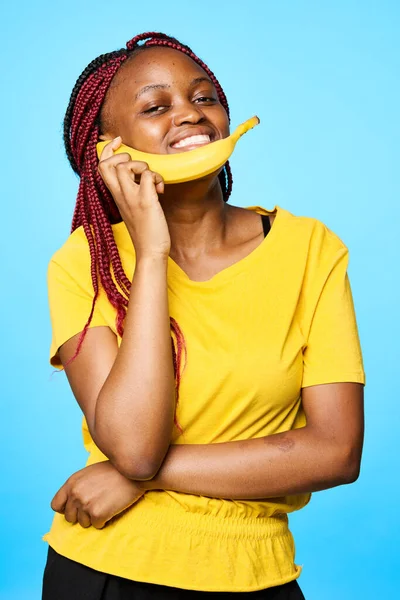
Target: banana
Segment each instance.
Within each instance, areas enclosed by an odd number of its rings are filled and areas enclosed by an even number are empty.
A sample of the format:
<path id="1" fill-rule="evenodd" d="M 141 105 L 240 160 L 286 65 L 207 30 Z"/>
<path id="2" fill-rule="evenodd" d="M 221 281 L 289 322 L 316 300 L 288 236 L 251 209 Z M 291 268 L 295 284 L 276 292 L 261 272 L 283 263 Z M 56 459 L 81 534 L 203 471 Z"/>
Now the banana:
<path id="1" fill-rule="evenodd" d="M 167 184 L 178 183 L 194 180 L 205 176 L 216 171 L 225 164 L 233 152 L 236 144 L 240 137 L 260 122 L 259 117 L 255 116 L 238 126 L 234 132 L 228 137 L 205 145 L 189 151 L 172 154 L 154 154 L 142 152 L 125 145 L 120 146 L 114 153 L 128 153 L 133 160 L 146 162 L 151 170 L 159 173 Z M 97 142 L 97 152 L 99 159 L 103 149 L 112 140 Z"/>

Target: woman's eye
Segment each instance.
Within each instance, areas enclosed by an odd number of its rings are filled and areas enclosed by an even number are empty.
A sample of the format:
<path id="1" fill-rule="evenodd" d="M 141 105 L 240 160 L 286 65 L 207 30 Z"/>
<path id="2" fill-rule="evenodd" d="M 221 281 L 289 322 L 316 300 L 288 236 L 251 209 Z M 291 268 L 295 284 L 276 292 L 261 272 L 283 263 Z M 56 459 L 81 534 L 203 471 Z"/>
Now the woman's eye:
<path id="1" fill-rule="evenodd" d="M 196 98 L 195 102 L 215 102 L 215 98 L 211 97 L 208 97 L 204 96 L 202 97 Z"/>
<path id="2" fill-rule="evenodd" d="M 156 105 L 148 108 L 143 111 L 145 113 L 150 113 L 148 114 L 159 112 L 166 108 L 165 106 L 161 105 Z"/>

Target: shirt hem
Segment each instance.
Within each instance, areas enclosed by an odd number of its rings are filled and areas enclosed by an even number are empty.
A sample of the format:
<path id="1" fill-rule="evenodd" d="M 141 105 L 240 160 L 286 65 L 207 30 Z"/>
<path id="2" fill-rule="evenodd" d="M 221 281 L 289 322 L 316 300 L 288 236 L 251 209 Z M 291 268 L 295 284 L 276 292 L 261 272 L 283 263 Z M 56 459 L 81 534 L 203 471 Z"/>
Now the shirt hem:
<path id="1" fill-rule="evenodd" d="M 333 383 L 359 383 L 365 385 L 366 381 L 365 374 L 361 371 L 355 372 L 343 373 L 339 376 L 336 374 L 331 375 L 327 374 L 319 376 L 317 379 L 313 379 L 310 381 L 306 379 L 306 380 L 302 382 L 301 388 L 312 387 L 312 386 L 328 384 Z"/>
<path id="2" fill-rule="evenodd" d="M 216 592 L 214 593 L 224 592 L 239 593 L 260 591 L 289 583 L 299 578 L 301 574 L 303 567 L 299 565 L 294 565 L 294 573 L 290 575 L 273 580 L 266 581 L 255 586 L 243 587 L 239 588 L 215 587 L 199 588 L 189 587 L 179 582 L 163 582 L 150 578 L 141 578 L 135 577 L 135 579 L 123 576 L 111 568 L 106 571 L 100 569 L 93 566 L 94 561 L 88 560 L 82 560 L 76 561 L 67 550 L 66 552 L 59 548 L 58 545 L 48 539 L 49 533 L 41 538 L 55 551 L 66 558 L 87 567 L 100 572 L 130 580 L 155 585 L 161 585 L 184 590 L 193 591 Z"/>

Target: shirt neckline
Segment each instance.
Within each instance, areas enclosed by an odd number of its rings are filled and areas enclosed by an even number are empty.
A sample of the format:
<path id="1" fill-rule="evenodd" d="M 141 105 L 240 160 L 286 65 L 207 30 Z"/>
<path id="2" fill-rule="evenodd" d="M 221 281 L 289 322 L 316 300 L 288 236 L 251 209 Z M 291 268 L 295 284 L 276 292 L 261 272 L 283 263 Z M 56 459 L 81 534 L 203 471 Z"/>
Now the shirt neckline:
<path id="1" fill-rule="evenodd" d="M 221 270 L 208 280 L 202 281 L 191 280 L 184 270 L 170 257 L 168 257 L 168 271 L 169 275 L 190 287 L 200 289 L 208 289 L 232 279 L 239 273 L 250 266 L 254 262 L 273 244 L 275 239 L 279 233 L 280 224 L 284 210 L 276 205 L 271 211 L 259 206 L 244 207 L 248 210 L 252 210 L 260 214 L 275 214 L 275 219 L 268 234 L 256 248 L 247 255 L 231 265 Z"/>

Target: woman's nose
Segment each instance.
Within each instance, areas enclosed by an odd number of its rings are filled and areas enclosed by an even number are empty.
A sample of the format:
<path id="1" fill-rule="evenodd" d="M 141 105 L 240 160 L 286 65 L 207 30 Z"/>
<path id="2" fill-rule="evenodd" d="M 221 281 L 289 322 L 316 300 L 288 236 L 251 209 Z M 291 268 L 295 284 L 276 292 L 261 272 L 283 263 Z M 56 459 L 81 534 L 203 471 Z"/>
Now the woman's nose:
<path id="1" fill-rule="evenodd" d="M 190 102 L 182 103 L 175 107 L 173 114 L 173 125 L 178 127 L 186 123 L 196 124 L 204 120 L 204 115 L 200 107 L 197 106 Z"/>

